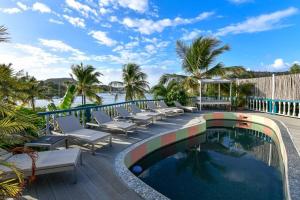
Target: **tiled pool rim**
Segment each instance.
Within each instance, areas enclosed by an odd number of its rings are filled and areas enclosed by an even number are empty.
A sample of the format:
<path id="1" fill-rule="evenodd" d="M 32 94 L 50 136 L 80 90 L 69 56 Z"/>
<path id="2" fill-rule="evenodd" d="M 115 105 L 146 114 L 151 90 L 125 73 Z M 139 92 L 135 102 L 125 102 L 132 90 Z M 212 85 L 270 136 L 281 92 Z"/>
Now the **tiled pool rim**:
<path id="1" fill-rule="evenodd" d="M 201 115 L 191 124 L 186 125 L 182 128 L 161 133 L 148 138 L 132 145 L 120 153 L 116 156 L 115 165 L 116 173 L 127 186 L 134 191 L 144 199 L 148 200 L 157 199 L 168 199 L 167 197 L 155 190 L 135 176 L 128 168 L 137 161 L 154 151 L 158 149 L 176 142 L 195 136 L 204 132 L 207 126 L 206 120 L 234 120 L 248 122 L 253 122 L 248 124 L 246 123 L 237 124 L 237 127 L 257 130 L 256 124 L 260 124 L 265 126 L 265 129 L 259 131 L 266 133 L 268 135 L 275 133 L 279 142 L 279 147 L 285 170 L 284 171 L 286 179 L 286 199 L 300 199 L 300 193 L 299 189 L 300 181 L 300 171 L 294 166 L 300 166 L 300 159 L 298 154 L 286 128 L 280 123 L 265 117 L 250 114 L 226 112 L 214 112 Z M 287 155 L 292 158 L 293 159 L 288 159 Z"/>

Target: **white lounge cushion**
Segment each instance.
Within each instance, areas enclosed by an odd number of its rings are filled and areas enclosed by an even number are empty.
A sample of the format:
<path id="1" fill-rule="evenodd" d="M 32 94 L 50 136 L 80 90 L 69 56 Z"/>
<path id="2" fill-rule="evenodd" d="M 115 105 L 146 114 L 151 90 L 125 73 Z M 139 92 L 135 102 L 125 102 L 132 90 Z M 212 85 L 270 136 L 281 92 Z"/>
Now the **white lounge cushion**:
<path id="1" fill-rule="evenodd" d="M 71 149 L 58 150 L 50 151 L 38 152 L 38 157 L 36 161 L 36 174 L 42 174 L 38 171 L 43 171 L 43 173 L 47 173 L 46 169 L 47 170 L 53 170 L 56 168 L 58 169 L 55 171 L 60 171 L 59 168 L 63 168 L 75 166 L 77 163 L 79 159 L 80 155 L 80 149 L 76 148 L 69 148 Z M 8 159 L 5 161 L 12 163 L 18 168 L 26 175 L 31 175 L 32 169 L 32 159 L 26 154 L 17 154 L 12 156 Z M 5 171 L 3 172 L 9 173 L 13 171 L 9 168 L 0 165 L 0 170 Z"/>
<path id="2" fill-rule="evenodd" d="M 98 141 L 110 136 L 110 134 L 105 132 L 92 130 L 90 129 L 83 129 L 83 128 L 81 129 L 66 133 L 64 134 L 73 137 L 80 140 L 85 141 L 89 143 L 94 143 L 98 142 Z"/>
<path id="3" fill-rule="evenodd" d="M 102 123 L 101 125 L 105 126 L 106 128 L 113 129 L 120 129 L 127 130 L 132 128 L 136 126 L 134 125 L 136 124 L 127 122 L 115 121 L 109 121 L 111 122 Z"/>

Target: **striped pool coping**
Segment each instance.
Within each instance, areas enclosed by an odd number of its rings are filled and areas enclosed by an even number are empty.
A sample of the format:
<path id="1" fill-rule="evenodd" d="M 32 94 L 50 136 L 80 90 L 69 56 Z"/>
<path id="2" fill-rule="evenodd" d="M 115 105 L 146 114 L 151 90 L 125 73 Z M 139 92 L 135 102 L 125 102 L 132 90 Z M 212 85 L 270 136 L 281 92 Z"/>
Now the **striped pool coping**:
<path id="1" fill-rule="evenodd" d="M 153 136 L 132 145 L 120 153 L 116 156 L 115 165 L 116 173 L 127 186 L 138 194 L 143 198 L 147 200 L 158 199 L 168 199 L 167 197 L 155 190 L 135 176 L 129 169 L 136 162 L 152 152 L 163 147 L 197 135 L 203 133 L 207 127 L 207 122 L 214 120 L 237 120 L 236 127 L 256 130 L 264 133 L 274 139 L 275 136 L 278 141 L 278 146 L 283 160 L 286 186 L 286 195 L 287 199 L 300 199 L 300 192 L 296 186 L 295 182 L 300 181 L 300 171 L 292 170 L 294 169 L 288 166 L 295 166 L 288 158 L 285 145 L 288 145 L 290 149 L 292 147 L 287 140 L 286 134 L 282 138 L 282 132 L 286 133 L 278 123 L 268 118 L 251 114 L 227 112 L 215 112 L 202 115 L 199 116 L 194 124 L 186 126 L 176 130 L 164 132 Z M 222 124 L 215 124 L 215 126 L 222 126 Z M 259 124 L 264 126 L 257 126 L 254 124 Z M 238 123 L 242 121 L 246 123 Z M 293 183 L 289 182 L 293 179 Z M 283 140 L 284 137 L 285 143 Z"/>

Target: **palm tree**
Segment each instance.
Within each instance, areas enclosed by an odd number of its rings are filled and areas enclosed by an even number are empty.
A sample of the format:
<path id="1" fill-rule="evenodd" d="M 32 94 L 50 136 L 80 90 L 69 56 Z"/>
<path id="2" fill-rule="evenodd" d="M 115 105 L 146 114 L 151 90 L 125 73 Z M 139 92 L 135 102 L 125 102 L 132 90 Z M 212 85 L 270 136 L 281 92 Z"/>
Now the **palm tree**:
<path id="1" fill-rule="evenodd" d="M 32 108 L 34 112 L 35 110 L 35 99 L 36 97 L 43 98 L 47 98 L 47 96 L 45 94 L 45 88 L 41 86 L 37 80 L 33 77 L 29 77 L 27 76 L 22 78 L 23 84 L 24 84 L 22 90 L 22 99 L 21 99 L 25 104 L 29 104 Z"/>
<path id="2" fill-rule="evenodd" d="M 0 28 L 0 42 L 8 42 L 9 40 L 7 29 L 5 26 L 1 25 Z"/>
<path id="3" fill-rule="evenodd" d="M 98 94 L 101 90 L 99 84 L 101 83 L 98 79 L 102 74 L 99 72 L 95 72 L 95 68 L 90 65 L 86 65 L 85 67 L 82 63 L 78 65 L 72 65 L 71 70 L 72 68 L 72 72 L 71 76 L 76 82 L 76 94 L 82 96 L 82 105 L 86 104 L 86 98 L 87 98 L 92 101 L 94 101 L 98 104 L 102 104 L 102 99 Z"/>
<path id="4" fill-rule="evenodd" d="M 186 90 L 192 94 L 196 94 L 199 90 L 199 85 L 198 80 L 205 78 L 210 78 L 214 76 L 224 76 L 230 73 L 241 72 L 245 70 L 241 67 L 226 67 L 221 63 L 215 63 L 217 57 L 231 48 L 227 45 L 221 46 L 221 41 L 215 38 L 209 37 L 203 37 L 201 36 L 193 41 L 191 45 L 185 44 L 182 40 L 177 41 L 176 46 L 176 51 L 178 55 L 182 61 L 182 68 L 185 74 L 186 75 L 170 74 L 166 74 L 161 77 L 160 82 L 165 83 L 171 80 L 175 80 L 180 82 Z"/>
<path id="5" fill-rule="evenodd" d="M 124 88 L 125 92 L 125 100 L 127 101 L 146 98 L 145 97 L 145 93 L 149 90 L 149 83 L 146 81 L 147 77 L 146 73 L 142 72 L 140 66 L 134 63 L 128 63 L 123 66 L 122 76 L 123 82 L 118 81 L 114 81 L 109 84 L 109 86 L 113 87 Z"/>

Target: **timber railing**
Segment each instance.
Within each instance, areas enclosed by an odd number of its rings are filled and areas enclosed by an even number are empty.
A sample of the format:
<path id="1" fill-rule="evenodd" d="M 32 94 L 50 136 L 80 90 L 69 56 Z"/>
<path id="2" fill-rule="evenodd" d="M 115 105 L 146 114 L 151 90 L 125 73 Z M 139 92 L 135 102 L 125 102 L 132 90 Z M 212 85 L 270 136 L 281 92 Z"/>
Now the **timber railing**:
<path id="1" fill-rule="evenodd" d="M 156 99 L 152 100 L 136 100 L 117 103 L 103 105 L 89 106 L 85 106 L 68 109 L 43 112 L 38 113 L 38 115 L 44 117 L 46 122 L 45 133 L 49 134 L 51 129 L 55 128 L 55 118 L 62 116 L 74 114 L 80 121 L 84 127 L 86 123 L 91 121 L 91 112 L 95 110 L 100 110 L 106 112 L 111 118 L 117 117 L 116 107 L 125 106 L 123 107 L 128 108 L 128 106 L 132 104 L 136 104 L 139 108 L 143 109 L 147 109 L 147 104 L 145 103 L 150 101 L 155 102 L 162 101 L 165 99 Z M 190 97 L 188 100 L 187 104 L 190 105 L 194 104 L 194 97 Z"/>
<path id="2" fill-rule="evenodd" d="M 272 99 L 264 98 L 252 97 L 248 97 L 247 100 L 247 108 L 250 110 L 256 111 L 263 112 L 280 115 L 298 118 L 300 118 L 300 100 L 286 100 Z"/>

